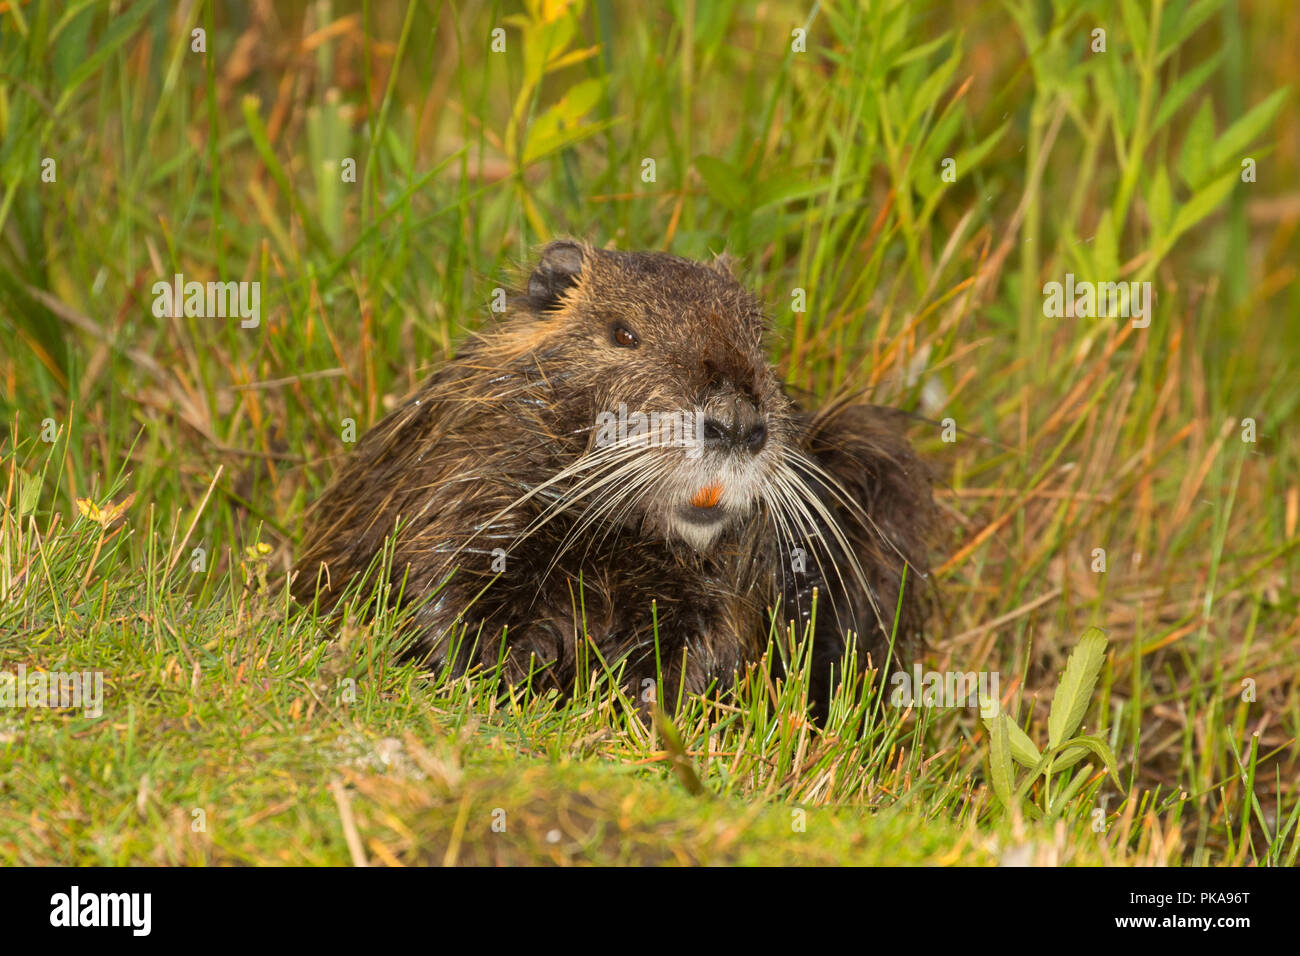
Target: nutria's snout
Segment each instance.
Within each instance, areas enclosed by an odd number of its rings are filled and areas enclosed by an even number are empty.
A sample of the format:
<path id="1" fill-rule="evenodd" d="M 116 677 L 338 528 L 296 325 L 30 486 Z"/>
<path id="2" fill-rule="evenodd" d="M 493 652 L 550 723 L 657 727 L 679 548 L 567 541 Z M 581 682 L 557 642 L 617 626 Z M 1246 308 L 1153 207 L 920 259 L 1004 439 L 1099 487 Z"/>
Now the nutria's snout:
<path id="1" fill-rule="evenodd" d="M 671 544 L 707 554 L 760 517 L 760 504 L 775 493 L 788 448 L 788 405 L 773 371 L 756 348 L 732 363 L 742 371 L 723 376 L 713 361 L 702 364 L 699 388 L 682 387 L 661 373 L 656 397 L 674 410 L 650 414 L 650 439 L 644 442 L 643 455 L 631 478 L 634 484 L 644 475 L 640 507 L 629 509 L 623 518 Z M 732 341 L 719 335 L 721 320 L 716 316 L 685 332 L 699 341 L 713 335 L 716 354 L 737 351 Z M 670 419 L 681 426 L 677 432 L 667 428 L 662 423 Z"/>
<path id="2" fill-rule="evenodd" d="M 752 408 L 746 407 L 739 411 L 728 420 L 712 417 L 703 417 L 701 437 L 705 447 L 725 452 L 733 451 L 757 453 L 767 441 L 767 425 L 765 417 Z"/>
<path id="3" fill-rule="evenodd" d="M 690 449 L 675 462 L 676 477 L 666 483 L 665 494 L 656 502 L 663 514 L 662 527 L 666 537 L 706 553 L 722 539 L 723 533 L 756 519 L 760 503 L 772 494 L 783 462 L 784 432 L 774 423 L 772 415 L 747 398 L 713 403 L 694 412 L 695 432 Z"/>

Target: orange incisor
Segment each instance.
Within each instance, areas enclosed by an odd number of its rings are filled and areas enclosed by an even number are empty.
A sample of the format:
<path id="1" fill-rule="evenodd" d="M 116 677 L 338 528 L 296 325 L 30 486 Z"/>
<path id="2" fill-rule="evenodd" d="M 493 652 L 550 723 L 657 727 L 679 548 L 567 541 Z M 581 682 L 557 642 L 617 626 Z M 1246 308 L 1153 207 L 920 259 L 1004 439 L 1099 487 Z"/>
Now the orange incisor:
<path id="1" fill-rule="evenodd" d="M 691 504 L 697 507 L 708 508 L 716 506 L 721 499 L 723 488 L 722 484 L 716 482 L 700 488 L 691 498 Z"/>

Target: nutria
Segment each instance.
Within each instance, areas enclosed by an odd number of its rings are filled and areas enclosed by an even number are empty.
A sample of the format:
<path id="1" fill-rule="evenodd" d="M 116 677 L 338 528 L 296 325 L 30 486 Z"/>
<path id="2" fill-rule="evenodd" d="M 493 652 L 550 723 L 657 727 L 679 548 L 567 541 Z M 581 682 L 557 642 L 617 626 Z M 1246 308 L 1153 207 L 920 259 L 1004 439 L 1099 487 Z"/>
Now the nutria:
<path id="1" fill-rule="evenodd" d="M 413 604 L 410 653 L 431 665 L 502 667 L 505 680 L 538 688 L 572 686 L 582 646 L 622 672 L 623 685 L 638 702 L 658 672 L 668 694 L 704 692 L 764 655 L 775 624 L 798 621 L 801 634 L 813 612 L 811 697 L 814 711 L 823 714 L 849 639 L 855 641 L 859 662 L 896 663 L 918 642 L 928 611 L 926 542 L 935 517 L 929 479 L 891 410 L 842 399 L 808 411 L 789 397 L 765 356 L 763 309 L 723 262 L 702 263 L 666 254 L 604 250 L 571 240 L 546 245 L 522 292 L 510 297 L 502 319 L 470 337 L 458 354 L 365 435 L 309 515 L 292 587 L 298 601 L 327 608 L 354 576 L 373 567 L 391 534 L 390 600 Z"/>

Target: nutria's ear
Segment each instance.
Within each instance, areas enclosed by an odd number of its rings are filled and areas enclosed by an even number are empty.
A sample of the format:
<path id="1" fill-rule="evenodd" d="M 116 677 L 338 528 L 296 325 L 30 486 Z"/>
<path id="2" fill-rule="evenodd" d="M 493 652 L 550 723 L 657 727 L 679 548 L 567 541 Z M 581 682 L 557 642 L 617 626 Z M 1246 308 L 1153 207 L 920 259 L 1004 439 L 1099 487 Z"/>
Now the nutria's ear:
<path id="1" fill-rule="evenodd" d="M 561 296 L 578 281 L 584 263 L 583 248 L 577 243 L 566 239 L 549 243 L 543 250 L 538 263 L 530 276 L 527 289 L 530 307 L 539 312 L 550 312 L 559 309 Z"/>

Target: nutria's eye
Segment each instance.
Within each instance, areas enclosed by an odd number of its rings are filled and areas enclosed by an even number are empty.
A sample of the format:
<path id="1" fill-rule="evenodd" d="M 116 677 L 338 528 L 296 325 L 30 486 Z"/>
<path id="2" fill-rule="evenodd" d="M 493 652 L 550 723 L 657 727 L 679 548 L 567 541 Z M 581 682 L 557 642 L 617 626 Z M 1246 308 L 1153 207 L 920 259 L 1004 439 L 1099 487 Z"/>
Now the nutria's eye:
<path id="1" fill-rule="evenodd" d="M 626 327 L 620 324 L 613 325 L 613 341 L 617 346 L 627 348 L 636 348 L 640 344 L 638 336 L 632 331 Z"/>

